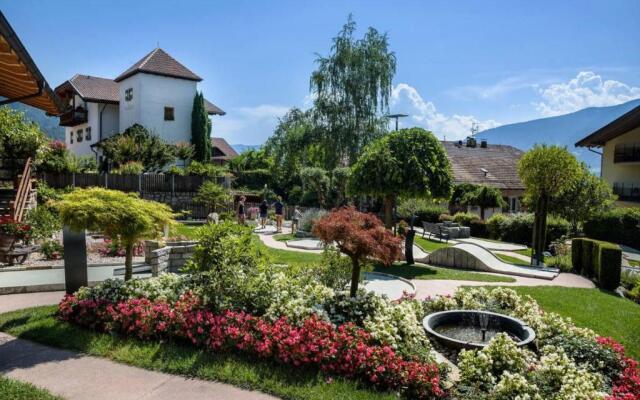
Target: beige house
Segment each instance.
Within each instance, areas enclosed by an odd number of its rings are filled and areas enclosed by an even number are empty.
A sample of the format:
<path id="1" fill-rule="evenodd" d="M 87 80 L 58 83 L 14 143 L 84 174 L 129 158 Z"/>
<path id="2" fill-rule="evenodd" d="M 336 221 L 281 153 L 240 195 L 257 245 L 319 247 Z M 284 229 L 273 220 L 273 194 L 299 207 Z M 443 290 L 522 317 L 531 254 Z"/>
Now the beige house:
<path id="1" fill-rule="evenodd" d="M 640 105 L 627 113 L 579 141 L 574 146 L 579 147 L 586 147 L 593 151 L 592 148 L 601 148 L 601 177 L 612 186 L 614 192 L 619 198 L 617 205 L 622 206 L 640 206 Z"/>

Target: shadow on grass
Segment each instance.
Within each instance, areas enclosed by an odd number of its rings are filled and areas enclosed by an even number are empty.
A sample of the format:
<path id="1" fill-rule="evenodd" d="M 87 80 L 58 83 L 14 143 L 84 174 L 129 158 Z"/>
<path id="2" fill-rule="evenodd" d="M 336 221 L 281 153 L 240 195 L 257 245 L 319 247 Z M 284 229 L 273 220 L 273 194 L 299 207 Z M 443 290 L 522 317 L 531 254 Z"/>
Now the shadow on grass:
<path id="1" fill-rule="evenodd" d="M 437 275 L 438 271 L 432 268 L 427 267 L 414 264 L 403 263 L 401 264 L 394 264 L 393 266 L 387 267 L 381 264 L 376 264 L 374 267 L 374 272 L 378 272 L 390 274 L 402 277 L 408 279 L 413 279 L 418 277 L 433 276 Z"/>

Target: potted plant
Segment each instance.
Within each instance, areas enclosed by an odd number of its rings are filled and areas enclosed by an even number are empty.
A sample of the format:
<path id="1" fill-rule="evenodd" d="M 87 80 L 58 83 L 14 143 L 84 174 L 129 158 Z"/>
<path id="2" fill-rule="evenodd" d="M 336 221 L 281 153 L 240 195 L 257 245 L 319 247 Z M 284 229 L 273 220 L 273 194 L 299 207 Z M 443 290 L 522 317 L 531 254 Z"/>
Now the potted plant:
<path id="1" fill-rule="evenodd" d="M 0 219 L 0 248 L 9 248 L 15 240 L 21 240 L 25 242 L 31 237 L 32 230 L 30 225 L 19 222 L 8 216 L 2 216 Z"/>

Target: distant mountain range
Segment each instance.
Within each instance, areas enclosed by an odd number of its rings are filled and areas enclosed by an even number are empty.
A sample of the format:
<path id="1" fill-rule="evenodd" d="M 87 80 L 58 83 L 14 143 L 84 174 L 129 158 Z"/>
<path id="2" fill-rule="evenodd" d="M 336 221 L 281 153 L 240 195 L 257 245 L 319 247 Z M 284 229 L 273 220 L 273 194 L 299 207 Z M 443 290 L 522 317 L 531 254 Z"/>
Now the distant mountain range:
<path id="1" fill-rule="evenodd" d="M 555 117 L 543 118 L 524 122 L 505 125 L 479 132 L 476 136 L 481 139 L 487 139 L 488 143 L 505 144 L 513 146 L 523 150 L 527 150 L 537 143 L 565 145 L 580 159 L 589 164 L 592 169 L 600 170 L 600 157 L 587 149 L 574 147 L 575 142 L 590 134 L 634 108 L 640 105 L 640 98 L 616 106 L 587 108 L 576 112 Z"/>
<path id="2" fill-rule="evenodd" d="M 606 107 L 591 107 L 573 113 L 552 117 L 505 125 L 479 132 L 476 136 L 481 139 L 487 139 L 488 143 L 511 145 L 523 150 L 527 150 L 537 143 L 543 143 L 565 145 L 581 159 L 586 162 L 594 169 L 599 169 L 600 157 L 584 148 L 575 148 L 574 143 L 634 108 L 640 105 L 640 98 L 619 105 Z M 11 103 L 10 107 L 24 112 L 27 118 L 39 124 L 42 130 L 52 138 L 64 140 L 64 128 L 58 125 L 59 121 L 58 117 L 49 117 L 41 110 L 19 103 Z M 232 148 L 239 153 L 259 149 L 261 145 L 232 144 Z"/>
<path id="3" fill-rule="evenodd" d="M 64 127 L 59 126 L 59 118 L 47 116 L 45 112 L 36 108 L 20 103 L 9 103 L 10 108 L 24 112 L 27 119 L 37 123 L 40 127 L 42 131 L 46 133 L 50 137 L 54 139 L 64 140 Z"/>

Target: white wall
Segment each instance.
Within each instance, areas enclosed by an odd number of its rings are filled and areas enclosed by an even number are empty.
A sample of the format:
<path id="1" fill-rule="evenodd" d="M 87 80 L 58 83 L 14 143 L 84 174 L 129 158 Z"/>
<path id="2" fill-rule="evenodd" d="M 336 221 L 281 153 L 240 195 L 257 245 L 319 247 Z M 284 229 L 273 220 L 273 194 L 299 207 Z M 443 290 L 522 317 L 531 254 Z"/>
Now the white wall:
<path id="1" fill-rule="evenodd" d="M 100 105 L 100 111 L 105 107 L 102 115 L 102 139 L 105 139 L 115 134 L 120 132 L 119 127 L 119 105 L 115 104 L 109 104 L 105 105 Z"/>
<path id="2" fill-rule="evenodd" d="M 98 108 L 99 104 L 97 103 L 85 102 L 76 95 L 76 107 L 81 105 L 88 110 L 88 122 L 86 123 L 71 127 L 65 127 L 65 142 L 69 150 L 79 156 L 86 155 L 94 155 L 90 147 L 90 145 L 98 141 Z M 86 131 L 87 127 L 91 127 L 91 140 L 86 140 Z M 78 130 L 82 130 L 82 141 L 78 141 L 77 134 Z M 73 143 L 71 143 L 71 136 L 73 133 Z"/>
<path id="3" fill-rule="evenodd" d="M 119 127 L 123 131 L 135 123 L 139 123 L 168 142 L 173 143 L 180 141 L 190 142 L 191 138 L 191 115 L 194 97 L 196 93 L 197 82 L 186 80 L 166 77 L 142 73 L 138 73 L 118 83 L 119 85 L 120 100 L 119 109 Z M 174 107 L 174 121 L 164 121 L 164 107 Z M 125 101 L 125 90 L 133 88 L 133 98 L 130 102 Z"/>

